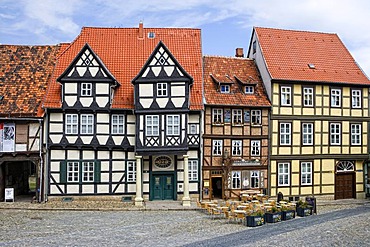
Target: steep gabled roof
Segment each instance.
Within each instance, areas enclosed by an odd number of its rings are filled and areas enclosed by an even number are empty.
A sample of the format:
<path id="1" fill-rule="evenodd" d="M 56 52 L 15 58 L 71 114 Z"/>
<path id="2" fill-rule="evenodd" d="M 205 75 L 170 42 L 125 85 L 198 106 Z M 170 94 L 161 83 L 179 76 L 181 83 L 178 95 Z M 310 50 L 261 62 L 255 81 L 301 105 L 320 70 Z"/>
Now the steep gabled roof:
<path id="1" fill-rule="evenodd" d="M 246 58 L 221 57 L 217 56 L 204 56 L 203 60 L 204 72 L 204 92 L 206 105 L 226 105 L 235 106 L 258 107 L 270 107 L 271 105 L 265 93 L 265 90 L 254 61 Z M 218 91 L 215 81 L 228 83 L 229 85 L 232 81 L 230 93 L 222 93 Z M 244 86 L 249 84 L 255 87 L 255 91 L 253 94 L 247 94 L 243 93 L 240 84 Z"/>
<path id="2" fill-rule="evenodd" d="M 131 82 L 138 74 L 160 41 L 162 41 L 187 73 L 193 77 L 194 83 L 191 89 L 190 105 L 190 109 L 194 110 L 198 110 L 202 109 L 202 65 L 201 34 L 200 29 L 180 28 L 106 28 L 84 27 L 78 37 L 61 54 L 58 60 L 53 77 L 50 83 L 47 96 L 44 103 L 44 107 L 49 108 L 61 108 L 61 86 L 56 79 L 63 73 L 83 47 L 87 43 L 104 64 L 120 85 L 116 88 L 112 107 L 119 109 L 134 109 L 134 95 L 133 91 L 134 87 Z"/>
<path id="3" fill-rule="evenodd" d="M 0 45 L 0 116 L 7 117 L 40 117 L 44 114 L 41 108 L 41 102 L 45 95 L 48 83 L 50 80 L 60 46 L 30 46 L 8 45 Z"/>
<path id="4" fill-rule="evenodd" d="M 278 80 L 283 80 L 338 83 L 370 84 L 369 80 L 356 62 L 340 39 L 337 34 L 287 30 L 268 28 L 255 27 L 253 31 L 256 35 L 269 72 L 272 78 Z"/>

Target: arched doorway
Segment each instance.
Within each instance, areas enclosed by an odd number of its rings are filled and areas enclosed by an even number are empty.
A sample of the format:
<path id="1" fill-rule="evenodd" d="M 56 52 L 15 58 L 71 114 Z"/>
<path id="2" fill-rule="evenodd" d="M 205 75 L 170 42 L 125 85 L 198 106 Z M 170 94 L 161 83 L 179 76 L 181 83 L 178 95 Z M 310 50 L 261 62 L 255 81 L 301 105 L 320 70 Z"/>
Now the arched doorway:
<path id="1" fill-rule="evenodd" d="M 335 198 L 333 199 L 341 199 L 356 198 L 355 189 L 355 169 L 354 162 L 350 161 L 341 161 L 336 164 L 335 186 Z"/>

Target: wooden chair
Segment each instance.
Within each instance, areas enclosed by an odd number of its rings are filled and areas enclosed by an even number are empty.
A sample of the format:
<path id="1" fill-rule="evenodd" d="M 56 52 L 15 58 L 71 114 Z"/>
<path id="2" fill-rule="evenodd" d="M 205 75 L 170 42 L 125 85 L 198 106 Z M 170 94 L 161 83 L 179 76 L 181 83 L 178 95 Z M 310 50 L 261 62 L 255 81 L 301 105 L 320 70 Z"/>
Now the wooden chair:
<path id="1" fill-rule="evenodd" d="M 223 213 L 222 210 L 215 207 L 212 207 L 212 214 L 211 212 L 212 219 L 216 219 L 214 218 L 218 216 L 220 219 Z"/>

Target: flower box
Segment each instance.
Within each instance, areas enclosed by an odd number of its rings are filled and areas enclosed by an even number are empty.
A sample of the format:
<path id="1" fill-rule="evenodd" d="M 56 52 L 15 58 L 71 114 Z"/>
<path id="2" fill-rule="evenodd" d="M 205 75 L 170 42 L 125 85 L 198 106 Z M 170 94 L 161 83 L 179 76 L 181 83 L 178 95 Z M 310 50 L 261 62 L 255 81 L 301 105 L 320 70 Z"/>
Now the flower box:
<path id="1" fill-rule="evenodd" d="M 284 221 L 289 220 L 295 218 L 295 210 L 288 210 L 286 211 L 282 211 L 282 220 Z"/>
<path id="2" fill-rule="evenodd" d="M 267 213 L 265 214 L 265 218 L 267 223 L 276 223 L 281 221 L 282 219 L 282 213 L 280 212 L 277 212 L 273 213 Z"/>
<path id="3" fill-rule="evenodd" d="M 297 215 L 301 217 L 304 217 L 312 215 L 312 207 L 303 208 L 299 207 L 297 207 Z"/>
<path id="4" fill-rule="evenodd" d="M 246 216 L 246 220 L 247 226 L 253 227 L 260 226 L 265 224 L 265 216 L 263 215 L 261 216 Z"/>

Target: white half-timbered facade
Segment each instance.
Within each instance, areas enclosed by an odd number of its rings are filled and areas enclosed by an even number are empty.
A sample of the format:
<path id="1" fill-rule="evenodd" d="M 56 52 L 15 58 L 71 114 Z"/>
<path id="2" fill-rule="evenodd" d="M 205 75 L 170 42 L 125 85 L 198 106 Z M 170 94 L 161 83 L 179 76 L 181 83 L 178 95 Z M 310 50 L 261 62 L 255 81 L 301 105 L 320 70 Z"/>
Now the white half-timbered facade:
<path id="1" fill-rule="evenodd" d="M 143 199 L 156 200 L 171 200 L 184 199 L 184 205 L 189 205 L 191 196 L 198 197 L 200 184 L 200 145 L 201 95 L 201 64 L 200 31 L 191 29 L 175 29 L 178 31 L 191 34 L 188 41 L 173 38 L 173 29 L 144 29 L 141 23 L 138 29 L 85 28 L 75 41 L 64 49 L 56 69 L 55 82 L 51 83 L 45 103 L 47 111 L 47 139 L 49 179 L 49 196 L 115 196 L 132 197 L 137 205 L 142 205 Z M 190 58 L 184 52 L 184 44 L 193 43 L 188 52 L 194 52 Z M 131 40 L 117 39 L 117 32 L 126 37 L 131 37 Z M 59 103 L 53 97 L 61 98 Z M 143 35 L 147 30 L 151 35 Z M 177 55 L 170 53 L 171 48 Z M 190 96 L 195 89 L 195 96 Z M 155 35 L 161 35 L 161 39 Z"/>

